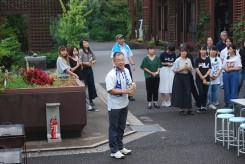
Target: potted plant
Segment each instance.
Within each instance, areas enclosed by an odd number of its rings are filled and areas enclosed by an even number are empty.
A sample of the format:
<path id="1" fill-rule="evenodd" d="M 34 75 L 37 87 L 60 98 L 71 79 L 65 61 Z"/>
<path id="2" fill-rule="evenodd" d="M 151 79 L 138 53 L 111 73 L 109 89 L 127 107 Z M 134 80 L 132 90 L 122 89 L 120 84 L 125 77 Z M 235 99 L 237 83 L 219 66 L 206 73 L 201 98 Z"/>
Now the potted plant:
<path id="1" fill-rule="evenodd" d="M 46 139 L 47 135 L 46 122 L 46 103 L 60 103 L 59 109 L 60 113 L 61 135 L 63 137 L 77 137 L 81 136 L 81 131 L 87 123 L 85 100 L 86 97 L 84 84 L 79 79 L 70 79 L 65 81 L 56 79 L 47 75 L 47 74 L 40 70 L 32 68 L 30 69 L 22 69 L 21 73 L 14 73 L 10 74 L 0 69 L 0 85 L 1 89 L 0 96 L 0 118 L 1 122 L 9 122 L 13 124 L 24 124 L 27 139 Z M 19 89 L 17 85 L 22 86 Z"/>

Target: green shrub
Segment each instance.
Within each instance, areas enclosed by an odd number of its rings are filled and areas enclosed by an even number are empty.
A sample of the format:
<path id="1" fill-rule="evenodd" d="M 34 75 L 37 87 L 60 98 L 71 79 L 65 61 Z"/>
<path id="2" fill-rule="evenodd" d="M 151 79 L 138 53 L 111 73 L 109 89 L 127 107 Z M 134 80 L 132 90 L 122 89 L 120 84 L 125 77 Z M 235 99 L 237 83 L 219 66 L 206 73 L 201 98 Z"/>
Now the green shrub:
<path id="1" fill-rule="evenodd" d="M 16 63 L 21 64 L 21 59 L 22 61 L 24 56 L 23 53 L 21 51 L 21 46 L 16 36 L 15 35 L 11 35 L 11 36 L 4 39 L 0 41 L 0 65 L 5 66 L 6 69 L 10 69 L 11 65 L 16 64 Z"/>
<path id="2" fill-rule="evenodd" d="M 168 47 L 166 46 L 170 43 L 168 41 L 158 40 L 156 43 L 157 47 L 158 46 Z"/>
<path id="3" fill-rule="evenodd" d="M 135 40 L 137 41 L 136 42 L 140 43 L 144 43 L 144 39 L 143 38 L 139 38 Z"/>
<path id="4" fill-rule="evenodd" d="M 152 46 L 155 45 L 155 40 L 152 39 L 148 41 L 147 44 L 148 46 Z"/>
<path id="5" fill-rule="evenodd" d="M 25 62 L 26 62 L 24 57 L 27 56 L 22 52 L 16 52 L 15 55 L 14 55 L 11 57 L 13 62 L 12 63 L 11 65 L 16 65 L 20 67 L 24 67 L 25 66 Z"/>
<path id="6" fill-rule="evenodd" d="M 47 66 L 47 68 L 55 68 L 56 66 L 56 61 L 58 57 L 58 55 L 56 51 L 54 51 L 52 52 L 39 54 L 42 56 L 46 56 Z"/>

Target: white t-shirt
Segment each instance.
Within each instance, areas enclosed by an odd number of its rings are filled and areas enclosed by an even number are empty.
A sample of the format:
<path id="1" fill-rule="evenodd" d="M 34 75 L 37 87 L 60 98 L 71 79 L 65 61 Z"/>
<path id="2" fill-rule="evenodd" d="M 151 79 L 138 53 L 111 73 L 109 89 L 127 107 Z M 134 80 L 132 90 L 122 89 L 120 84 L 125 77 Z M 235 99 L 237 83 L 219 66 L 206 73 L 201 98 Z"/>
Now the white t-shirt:
<path id="1" fill-rule="evenodd" d="M 222 69 L 222 62 L 220 58 L 218 57 L 211 57 L 210 55 L 211 67 L 212 68 L 211 71 L 210 75 L 213 76 L 217 76 L 217 72 Z M 210 77 L 211 83 L 211 85 L 216 84 L 220 84 L 220 75 L 214 80 L 213 81 Z"/>
<path id="2" fill-rule="evenodd" d="M 56 65 L 57 69 L 57 77 L 60 78 L 65 77 L 69 77 L 70 75 L 66 73 L 67 68 L 68 69 L 71 69 L 71 67 L 65 63 L 65 62 L 63 58 L 59 56 L 57 59 Z"/>
<path id="3" fill-rule="evenodd" d="M 192 64 L 190 59 L 188 58 L 184 59 L 181 57 L 180 57 L 176 59 L 172 67 L 171 68 L 172 71 L 175 71 L 182 67 L 186 64 L 191 68 L 192 71 L 193 69 Z M 187 70 L 183 70 L 180 72 L 178 72 L 182 74 L 186 74 L 189 72 Z"/>
<path id="4" fill-rule="evenodd" d="M 236 56 L 232 57 L 228 58 L 230 59 L 225 58 L 223 64 L 223 69 L 227 67 L 231 68 L 235 68 L 242 67 L 241 61 L 240 57 Z"/>
<path id="5" fill-rule="evenodd" d="M 220 54 L 220 58 L 223 60 L 227 57 L 228 53 L 228 48 L 227 47 L 223 49 Z M 240 57 L 240 54 L 238 50 L 236 50 L 236 56 Z"/>
<path id="6" fill-rule="evenodd" d="M 120 109 L 124 108 L 128 105 L 129 101 L 128 98 L 128 94 L 122 94 L 122 96 L 119 96 L 108 93 L 108 110 L 111 111 L 111 109 Z M 115 88 L 117 81 L 116 77 L 116 73 L 114 69 L 113 69 L 106 75 L 105 79 L 106 85 L 106 90 L 109 91 Z M 123 72 L 119 72 L 119 76 L 121 83 L 121 88 L 123 89 L 127 89 L 126 80 L 125 76 Z M 131 77 L 130 76 L 129 71 L 126 67 L 125 69 L 124 67 L 126 75 L 129 80 L 129 83 L 132 83 Z"/>

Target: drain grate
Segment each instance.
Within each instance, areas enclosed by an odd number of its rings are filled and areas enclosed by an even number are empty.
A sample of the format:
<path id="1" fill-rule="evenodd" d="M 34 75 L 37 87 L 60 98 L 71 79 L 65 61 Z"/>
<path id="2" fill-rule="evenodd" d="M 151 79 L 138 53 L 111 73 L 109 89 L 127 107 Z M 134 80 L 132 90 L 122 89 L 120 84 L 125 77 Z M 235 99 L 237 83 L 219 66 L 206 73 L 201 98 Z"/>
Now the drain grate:
<path id="1" fill-rule="evenodd" d="M 156 124 L 152 124 L 154 125 L 133 125 L 129 126 L 135 131 L 140 132 L 148 132 L 163 131 L 167 131 L 165 129 Z"/>

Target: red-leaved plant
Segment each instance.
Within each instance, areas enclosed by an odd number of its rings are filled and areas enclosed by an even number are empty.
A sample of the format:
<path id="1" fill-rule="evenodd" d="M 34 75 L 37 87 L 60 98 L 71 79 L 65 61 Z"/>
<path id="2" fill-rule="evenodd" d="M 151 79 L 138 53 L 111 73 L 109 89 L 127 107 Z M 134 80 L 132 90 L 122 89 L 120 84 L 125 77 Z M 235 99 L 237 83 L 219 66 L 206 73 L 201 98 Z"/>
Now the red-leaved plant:
<path id="1" fill-rule="evenodd" d="M 22 77 L 24 81 L 25 81 L 30 85 L 38 85 L 42 86 L 47 85 L 52 85 L 54 81 L 54 78 L 50 78 L 44 71 L 38 69 L 32 68 L 28 68 L 30 69 L 23 68 L 21 74 Z"/>

